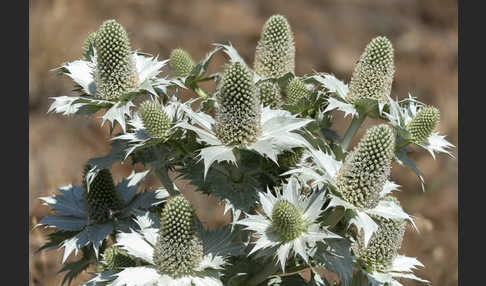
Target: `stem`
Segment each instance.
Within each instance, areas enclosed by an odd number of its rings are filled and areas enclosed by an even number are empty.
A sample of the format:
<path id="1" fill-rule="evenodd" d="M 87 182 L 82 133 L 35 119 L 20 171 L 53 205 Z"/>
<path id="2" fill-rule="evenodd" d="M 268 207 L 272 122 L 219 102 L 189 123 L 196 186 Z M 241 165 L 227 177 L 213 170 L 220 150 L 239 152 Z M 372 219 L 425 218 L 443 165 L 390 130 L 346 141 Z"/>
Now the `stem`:
<path id="1" fill-rule="evenodd" d="M 412 141 L 409 140 L 405 140 L 401 142 L 396 146 L 396 148 L 394 149 L 399 150 L 403 147 L 407 145 Z"/>
<path id="2" fill-rule="evenodd" d="M 265 266 L 263 270 L 248 280 L 246 285 L 252 286 L 253 285 L 257 285 L 266 280 L 269 276 L 273 274 L 279 269 L 279 264 L 270 263 Z"/>
<path id="3" fill-rule="evenodd" d="M 205 93 L 200 87 L 196 85 L 193 89 L 194 92 L 200 97 L 204 99 L 207 99 L 209 97 L 208 94 Z"/>
<path id="4" fill-rule="evenodd" d="M 166 167 L 156 168 L 155 172 L 160 181 L 164 186 L 171 196 L 175 196 L 179 194 L 178 193 L 174 188 L 173 182 L 172 181 L 168 175 L 168 171 Z"/>
<path id="5" fill-rule="evenodd" d="M 358 112 L 358 117 L 354 117 L 351 123 L 344 136 L 344 138 L 342 142 L 342 148 L 345 152 L 351 142 L 352 138 L 353 138 L 357 131 L 363 123 L 366 118 L 366 114 L 364 113 Z"/>

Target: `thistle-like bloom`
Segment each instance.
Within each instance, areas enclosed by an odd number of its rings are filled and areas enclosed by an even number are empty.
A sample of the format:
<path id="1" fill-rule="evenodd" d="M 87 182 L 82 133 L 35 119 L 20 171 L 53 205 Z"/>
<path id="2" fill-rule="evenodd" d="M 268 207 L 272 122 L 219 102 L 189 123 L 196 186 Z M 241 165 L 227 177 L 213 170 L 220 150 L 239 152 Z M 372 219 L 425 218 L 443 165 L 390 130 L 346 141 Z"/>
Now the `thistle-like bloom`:
<path id="1" fill-rule="evenodd" d="M 319 226 L 316 220 L 321 213 L 321 209 L 324 203 L 324 193 L 316 193 L 306 197 L 300 194 L 301 187 L 295 179 L 291 178 L 288 183 L 283 186 L 283 193 L 278 192 L 275 197 L 269 189 L 266 193 L 259 193 L 259 202 L 264 212 L 256 215 L 247 214 L 247 218 L 236 222 L 247 227 L 247 230 L 255 231 L 254 235 L 257 239 L 255 245 L 250 254 L 254 253 L 258 251 L 263 256 L 276 256 L 281 266 L 283 271 L 285 271 L 285 265 L 291 251 L 296 255 L 298 254 L 304 261 L 308 262 L 311 250 L 315 243 L 324 239 L 331 238 L 341 238 L 341 237 Z"/>
<path id="2" fill-rule="evenodd" d="M 348 101 L 354 103 L 360 99 L 373 99 L 383 103 L 386 102 L 391 92 L 394 73 L 394 52 L 391 42 L 385 37 L 381 36 L 375 38 L 367 45 L 356 66 L 349 85 L 349 92 Z"/>
<path id="3" fill-rule="evenodd" d="M 137 190 L 140 184 L 149 172 L 133 173 L 115 185 L 108 170 L 101 170 L 97 173 L 88 172 L 85 170 L 83 186 L 67 186 L 59 188 L 61 194 L 40 198 L 46 205 L 50 206 L 54 214 L 45 217 L 37 224 L 56 228 L 56 234 L 65 234 L 65 239 L 61 242 L 50 241 L 48 249 L 60 248 L 65 247 L 64 255 L 62 260 L 63 264 L 73 251 L 77 254 L 80 249 L 91 244 L 98 257 L 98 251 L 106 237 L 114 232 L 136 226 L 131 219 L 131 216 L 148 209 L 160 203 L 169 195 L 167 191 L 162 189 L 151 192 L 141 192 L 137 194 Z M 89 185 L 89 191 L 87 190 L 88 178 L 93 178 Z"/>
<path id="4" fill-rule="evenodd" d="M 289 151 L 285 151 L 281 154 L 278 157 L 279 166 L 280 165 L 289 168 L 295 167 L 301 161 L 304 154 L 305 148 L 298 147 L 300 148 L 294 148 L 293 150 Z"/>
<path id="5" fill-rule="evenodd" d="M 440 113 L 438 109 L 434 107 L 431 106 L 427 107 L 423 107 L 416 115 L 407 125 L 406 128 L 412 136 L 412 140 L 418 144 L 422 144 L 426 142 L 429 137 L 438 125 L 440 118 Z"/>
<path id="6" fill-rule="evenodd" d="M 179 77 L 184 77 L 188 76 L 192 69 L 194 68 L 195 64 L 191 56 L 185 50 L 181 49 L 175 49 L 171 51 L 170 56 L 170 65 L 171 69 L 176 76 Z"/>
<path id="7" fill-rule="evenodd" d="M 93 46 L 95 46 L 96 32 L 91 32 L 85 40 L 83 46 L 83 56 L 86 61 L 91 61 L 94 54 L 94 51 Z"/>
<path id="8" fill-rule="evenodd" d="M 136 261 L 124 250 L 116 246 L 111 246 L 105 250 L 104 254 L 103 254 L 106 267 L 102 268 L 105 270 L 108 269 L 115 273 L 119 272 L 126 267 L 132 267 L 136 266 Z"/>
<path id="9" fill-rule="evenodd" d="M 395 135 L 392 129 L 386 124 L 382 124 L 368 129 L 366 133 L 352 152 L 348 155 L 342 168 L 340 169 L 336 179 L 336 185 L 341 193 L 344 200 L 359 208 L 370 209 L 376 207 L 383 187 L 390 173 L 392 160 L 394 156 L 395 144 Z"/>
<path id="10" fill-rule="evenodd" d="M 307 97 L 309 94 L 309 92 L 306 87 L 303 81 L 296 77 L 290 81 L 290 82 L 287 87 L 287 102 L 292 105 L 297 103 L 297 102 L 303 98 Z"/>
<path id="11" fill-rule="evenodd" d="M 273 109 L 279 109 L 282 104 L 282 100 L 279 86 L 276 84 L 269 81 L 265 81 L 258 85 L 257 86 L 258 97 L 263 106 L 268 106 Z"/>
<path id="12" fill-rule="evenodd" d="M 142 260 L 144 266 L 128 267 L 112 278 L 109 285 L 116 286 L 154 285 L 207 286 L 222 286 L 221 277 L 221 271 L 226 264 L 226 258 L 230 255 L 237 255 L 241 253 L 241 245 L 229 244 L 235 233 L 230 232 L 231 227 L 227 226 L 213 231 L 205 230 L 196 219 L 194 211 L 187 200 L 181 196 L 176 196 L 169 200 L 162 211 L 162 216 L 159 220 L 149 213 L 138 217 L 136 221 L 140 228 L 140 232 L 118 233 L 116 245 L 126 250 L 129 254 Z"/>
<path id="13" fill-rule="evenodd" d="M 95 43 L 97 54 L 97 63 L 95 72 L 96 92 L 98 98 L 109 100 L 117 100 L 123 94 L 132 91 L 140 85 L 138 75 L 136 71 L 135 64 L 130 47 L 128 36 L 123 26 L 118 23 L 114 20 L 106 20 L 100 27 L 96 35 Z"/>
<path id="14" fill-rule="evenodd" d="M 89 218 L 97 223 L 103 223 L 110 219 L 113 213 L 116 213 L 120 211 L 124 208 L 124 203 L 114 183 L 111 173 L 108 169 L 103 169 L 98 172 L 88 187 L 87 183 L 86 174 L 93 168 L 88 163 L 84 169 L 83 182 L 84 186 L 87 191 L 85 194 Z"/>
<path id="15" fill-rule="evenodd" d="M 261 131 L 259 102 L 256 96 L 256 90 L 253 81 L 253 74 L 248 68 L 239 62 L 233 63 L 224 71 L 219 89 L 217 95 L 217 100 L 218 104 L 217 115 L 216 136 L 226 145 L 238 145 L 243 144 L 247 145 L 255 142 Z"/>
<path id="16" fill-rule="evenodd" d="M 168 132 L 171 126 L 171 120 L 168 116 L 165 111 L 159 103 L 151 100 L 145 100 L 141 105 L 139 111 L 140 116 L 149 136 L 155 139 L 163 139 L 168 136 Z"/>
<path id="17" fill-rule="evenodd" d="M 293 32 L 292 34 L 291 28 L 286 18 L 280 15 L 273 15 L 267 20 L 262 29 L 261 36 L 256 48 L 254 67 L 255 72 L 261 76 L 267 78 L 278 78 L 290 72 L 294 74 L 295 64 L 295 50 Z"/>

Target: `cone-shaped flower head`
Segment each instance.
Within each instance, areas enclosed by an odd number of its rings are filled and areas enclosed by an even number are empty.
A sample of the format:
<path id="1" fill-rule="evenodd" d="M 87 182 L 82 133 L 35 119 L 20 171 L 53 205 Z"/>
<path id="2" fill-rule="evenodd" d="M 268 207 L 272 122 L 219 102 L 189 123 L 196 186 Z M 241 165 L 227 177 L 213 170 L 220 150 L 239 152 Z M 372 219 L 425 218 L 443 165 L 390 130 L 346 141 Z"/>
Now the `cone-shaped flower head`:
<path id="1" fill-rule="evenodd" d="M 160 274 L 167 274 L 175 278 L 192 273 L 199 265 L 203 257 L 203 245 L 195 226 L 195 213 L 189 201 L 184 196 L 180 195 L 169 200 L 164 207 L 161 214 L 161 224 L 158 239 L 154 251 L 154 262 Z"/>
<path id="2" fill-rule="evenodd" d="M 191 57 L 185 50 L 181 49 L 175 49 L 171 51 L 170 58 L 170 65 L 171 69 L 173 72 L 177 77 L 184 77 L 188 76 L 190 72 L 194 67 L 195 65 L 193 60 Z"/>
<path id="3" fill-rule="evenodd" d="M 124 250 L 116 246 L 111 246 L 105 250 L 104 255 L 104 259 L 106 263 L 106 268 L 107 268 L 116 273 L 122 270 L 126 267 L 132 267 L 136 266 L 135 260 Z"/>
<path id="4" fill-rule="evenodd" d="M 124 93 L 129 92 L 139 86 L 139 80 L 132 52 L 131 51 L 128 37 L 124 28 L 114 20 L 106 20 L 100 27 L 96 35 L 95 41 L 97 56 L 97 64 L 95 74 L 96 93 L 97 97 L 107 100 L 116 100 Z"/>
<path id="5" fill-rule="evenodd" d="M 217 115 L 217 122 L 215 128 L 215 132 L 218 138 L 226 145 L 236 145 L 243 144 L 248 145 L 256 141 L 261 129 L 259 102 L 255 91 L 255 87 L 252 80 L 253 74 L 247 67 L 238 62 L 233 62 L 224 72 L 217 95 L 218 106 Z"/>
<path id="6" fill-rule="evenodd" d="M 171 121 L 162 107 L 159 103 L 149 100 L 145 100 L 141 105 L 139 111 L 140 116 L 149 136 L 152 138 L 162 139 L 166 137 L 171 126 Z"/>
<path id="7" fill-rule="evenodd" d="M 305 223 L 299 211 L 293 204 L 286 200 L 279 200 L 275 205 L 272 212 L 272 227 L 275 232 L 280 235 L 281 239 L 284 241 L 290 241 L 298 237 L 305 229 Z"/>
<path id="8" fill-rule="evenodd" d="M 91 168 L 92 167 L 88 164 L 84 167 L 83 183 L 86 190 L 85 195 L 87 203 L 88 215 L 90 219 L 98 223 L 104 223 L 110 218 L 112 213 L 119 211 L 124 208 L 124 203 L 119 194 L 113 180 L 111 173 L 108 169 L 104 169 L 100 170 L 91 183 L 88 190 L 86 182 L 86 175 Z"/>
<path id="9" fill-rule="evenodd" d="M 257 86 L 258 96 L 260 101 L 263 105 L 264 106 L 268 106 L 271 108 L 275 109 L 280 107 L 282 103 L 280 91 L 280 89 L 278 85 L 274 83 L 267 81 L 265 81 Z"/>
<path id="10" fill-rule="evenodd" d="M 287 98 L 288 104 L 292 105 L 296 103 L 301 99 L 306 97 L 310 94 L 306 87 L 303 81 L 302 81 L 296 77 L 290 81 L 290 82 L 287 87 Z"/>
<path id="11" fill-rule="evenodd" d="M 349 85 L 349 91 L 348 100 L 353 103 L 360 99 L 364 98 L 377 100 L 380 102 L 386 102 L 391 91 L 394 73 L 394 52 L 391 42 L 385 37 L 381 36 L 375 38 L 367 45 L 356 66 Z"/>
<path id="12" fill-rule="evenodd" d="M 287 151 L 287 150 L 282 153 L 278 155 L 278 161 L 279 165 L 284 167 L 291 168 L 296 166 L 301 160 L 303 156 L 305 149 L 306 148 L 299 147 L 295 148 L 291 151 Z"/>
<path id="13" fill-rule="evenodd" d="M 370 128 L 355 148 L 347 157 L 343 165 L 336 176 L 336 185 L 342 194 L 344 200 L 359 208 L 370 209 L 375 207 L 378 203 L 379 197 L 387 178 L 390 173 L 391 165 L 394 154 L 395 142 L 395 135 L 392 129 L 386 124 L 382 124 Z"/>
<path id="14" fill-rule="evenodd" d="M 263 77 L 268 77 L 277 78 L 282 76 L 289 72 L 294 73 L 295 65 L 295 49 L 293 35 L 291 28 L 286 18 L 280 15 L 273 15 L 267 20 L 262 29 L 261 36 L 256 48 L 254 64 L 254 69 L 256 73 Z"/>
<path id="15" fill-rule="evenodd" d="M 438 109 L 434 107 L 430 106 L 431 107 L 425 107 L 420 110 L 416 115 L 408 124 L 405 128 L 410 132 L 413 141 L 419 144 L 423 143 L 427 141 L 427 139 L 438 125 L 440 120 L 440 113 Z"/>
<path id="16" fill-rule="evenodd" d="M 85 40 L 83 46 L 83 56 L 85 60 L 89 61 L 93 52 L 92 48 L 91 48 L 95 43 L 96 35 L 97 33 L 95 32 L 91 32 Z"/>
<path id="17" fill-rule="evenodd" d="M 393 260 L 397 255 L 397 251 L 400 249 L 405 231 L 405 220 L 394 220 L 372 215 L 372 217 L 378 225 L 378 229 L 372 236 L 366 248 L 364 245 L 364 237 L 362 232 L 359 233 L 357 241 L 352 244 L 353 251 L 356 257 L 370 266 L 375 270 L 382 271 L 386 271 L 391 265 Z"/>

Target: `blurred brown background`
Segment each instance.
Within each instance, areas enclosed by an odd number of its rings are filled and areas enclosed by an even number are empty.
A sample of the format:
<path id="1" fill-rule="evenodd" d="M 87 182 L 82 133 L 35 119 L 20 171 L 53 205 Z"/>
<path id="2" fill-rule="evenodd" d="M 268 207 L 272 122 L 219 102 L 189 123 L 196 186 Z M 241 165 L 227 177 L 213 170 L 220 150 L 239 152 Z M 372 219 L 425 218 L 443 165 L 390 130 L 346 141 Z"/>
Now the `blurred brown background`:
<path id="1" fill-rule="evenodd" d="M 248 63 L 252 63 L 254 51 L 263 24 L 270 15 L 279 13 L 287 17 L 295 34 L 296 54 L 296 71 L 298 75 L 309 74 L 314 70 L 334 73 L 338 78 L 349 81 L 355 63 L 369 40 L 378 35 L 388 36 L 395 48 L 396 73 L 393 88 L 393 97 L 405 98 L 409 92 L 424 102 L 439 107 L 441 111 L 441 132 L 457 147 L 457 100 L 458 96 L 457 37 L 457 0 L 376 0 L 252 1 L 196 1 L 118 0 L 90 1 L 38 0 L 30 1 L 29 98 L 29 194 L 29 210 L 32 226 L 47 213 L 47 207 L 40 205 L 37 197 L 55 193 L 56 187 L 71 184 L 80 184 L 82 167 L 89 158 L 104 155 L 109 149 L 107 128 L 99 129 L 100 119 L 84 117 L 68 118 L 52 114 L 46 115 L 51 96 L 71 95 L 72 82 L 66 77 L 59 77 L 49 70 L 80 57 L 83 41 L 90 32 L 97 30 L 103 20 L 114 18 L 127 28 L 133 49 L 151 53 L 165 60 L 173 48 L 181 47 L 191 53 L 195 59 L 201 59 L 212 48 L 211 43 L 231 41 Z M 398 195 L 406 211 L 415 216 L 420 233 L 408 229 L 401 252 L 421 260 L 427 267 L 417 272 L 419 276 L 432 281 L 433 285 L 449 286 L 458 284 L 457 255 L 457 223 L 457 161 L 440 154 L 435 162 L 426 151 L 418 150 L 412 155 L 428 184 L 428 191 L 423 194 L 414 172 L 394 165 L 393 179 L 403 187 Z M 30 263 L 31 285 L 59 285 L 63 275 L 55 275 L 61 267 L 62 250 L 33 255 L 33 251 L 43 243 L 45 232 L 37 229 L 30 232 Z M 224 223 L 221 208 L 214 208 L 214 199 L 195 194 L 186 188 L 187 195 L 198 207 L 199 216 L 211 226 Z M 113 171 L 117 180 L 131 172 L 130 167 L 117 164 Z M 220 69 L 226 59 L 219 54 L 211 64 L 210 73 Z M 342 135 L 350 120 L 337 120 L 336 130 Z M 146 183 L 147 187 L 157 187 L 157 181 L 152 178 Z M 89 275 L 83 275 L 72 284 L 77 285 Z M 404 285 L 420 285 L 404 279 Z M 336 112 L 337 119 L 343 115 Z M 369 120 L 366 127 L 374 123 Z M 208 90 L 214 87 L 207 85 Z"/>

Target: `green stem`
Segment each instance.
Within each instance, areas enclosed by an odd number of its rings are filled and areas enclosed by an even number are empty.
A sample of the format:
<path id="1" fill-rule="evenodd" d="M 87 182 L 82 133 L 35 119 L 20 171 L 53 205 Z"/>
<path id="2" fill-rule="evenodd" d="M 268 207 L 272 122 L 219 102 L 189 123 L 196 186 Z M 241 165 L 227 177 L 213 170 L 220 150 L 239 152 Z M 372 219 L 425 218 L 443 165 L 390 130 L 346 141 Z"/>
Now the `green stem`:
<path id="1" fill-rule="evenodd" d="M 344 138 L 342 142 L 342 149 L 345 150 L 347 149 L 357 131 L 366 119 L 366 114 L 360 113 L 359 111 L 358 116 L 359 117 L 354 117 L 351 123 L 344 136 Z"/>
<path id="2" fill-rule="evenodd" d="M 269 276 L 273 274 L 279 269 L 279 264 L 269 263 L 263 268 L 263 270 L 252 277 L 246 282 L 246 285 L 252 286 L 253 285 L 257 285 L 266 280 Z"/>
<path id="3" fill-rule="evenodd" d="M 404 140 L 398 144 L 395 149 L 398 150 L 399 150 L 403 147 L 409 144 L 410 143 L 412 142 L 409 140 Z"/>
<path id="4" fill-rule="evenodd" d="M 200 87 L 196 85 L 193 89 L 194 92 L 200 97 L 204 99 L 206 99 L 210 96 L 208 94 L 203 91 Z"/>
<path id="5" fill-rule="evenodd" d="M 166 167 L 163 167 L 156 169 L 155 172 L 160 181 L 164 186 L 171 196 L 175 196 L 179 194 L 174 188 L 173 182 L 172 181 L 168 175 L 168 171 Z"/>

